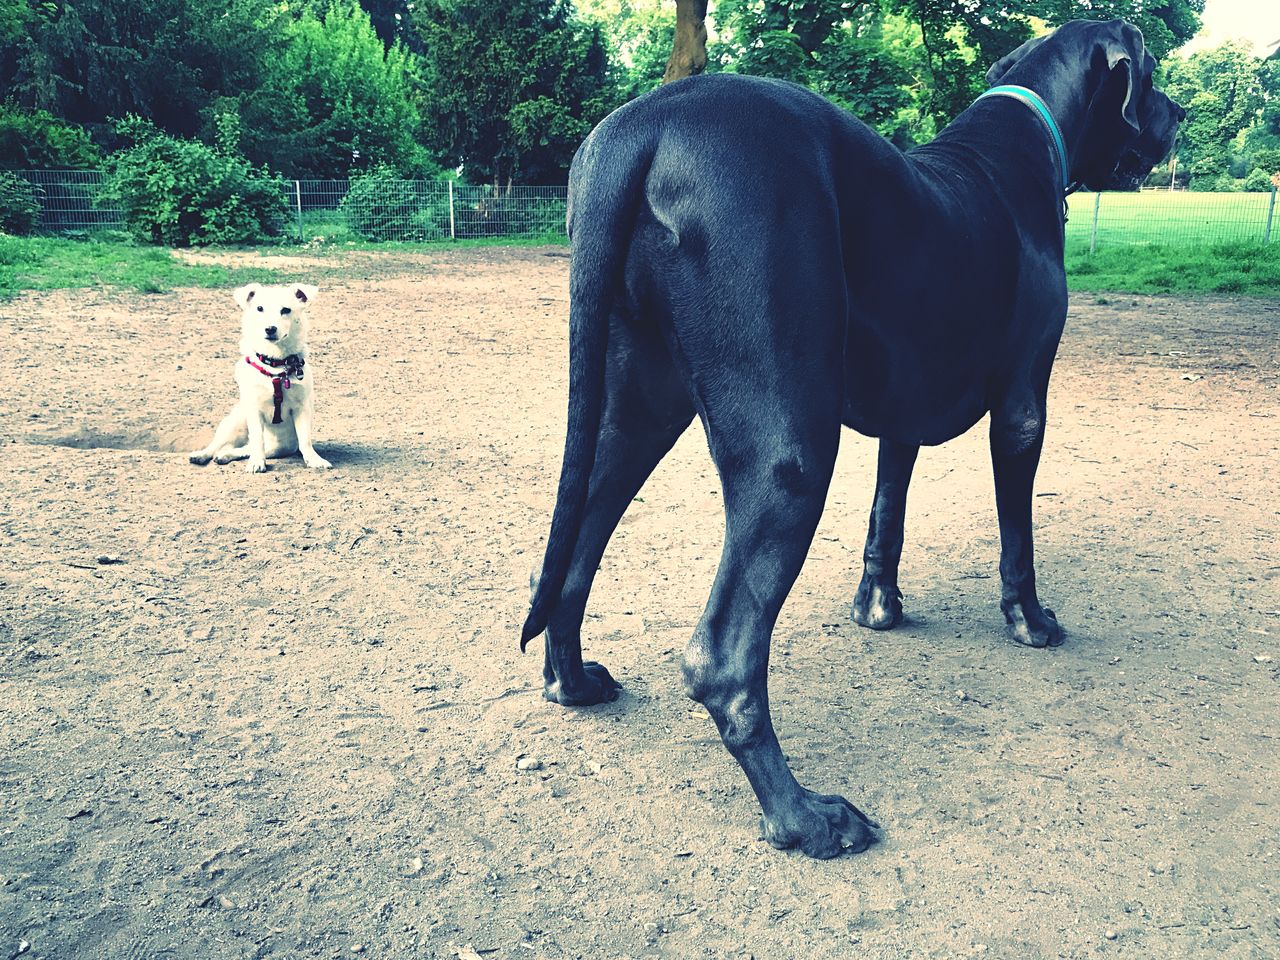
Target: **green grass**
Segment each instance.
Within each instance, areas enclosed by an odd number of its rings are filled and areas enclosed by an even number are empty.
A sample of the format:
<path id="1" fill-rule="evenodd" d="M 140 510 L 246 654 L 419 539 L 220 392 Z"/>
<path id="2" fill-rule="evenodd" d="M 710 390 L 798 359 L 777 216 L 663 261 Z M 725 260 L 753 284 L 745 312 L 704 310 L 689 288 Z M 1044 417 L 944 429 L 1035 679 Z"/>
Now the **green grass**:
<path id="1" fill-rule="evenodd" d="M 1167 246 L 1202 246 L 1213 243 L 1256 242 L 1263 239 L 1271 200 L 1270 193 L 1225 193 L 1173 192 L 1154 191 L 1102 193 L 1098 207 L 1097 248 L 1101 250 L 1117 245 L 1128 246 L 1156 243 Z M 1095 193 L 1076 193 L 1069 198 L 1068 243 L 1088 243 L 1092 234 Z M 1280 208 L 1274 213 L 1273 240 L 1280 241 L 1280 212 Z"/>
<path id="2" fill-rule="evenodd" d="M 0 299 L 22 290 L 47 290 L 86 287 L 114 287 L 146 293 L 162 293 L 178 287 L 227 287 L 242 283 L 302 279 L 329 282 L 351 275 L 366 275 L 372 263 L 366 257 L 349 264 L 343 256 L 353 250 L 385 252 L 385 270 L 401 270 L 407 262 L 396 255 L 438 249 L 565 244 L 563 235 L 523 238 L 491 238 L 438 243 L 393 243 L 343 242 L 291 247 L 254 248 L 260 255 L 298 255 L 321 261 L 322 265 L 284 271 L 266 266 L 228 266 L 185 262 L 169 250 L 120 240 L 77 240 L 53 238 L 17 238 L 0 235 Z M 1280 235 L 1267 247 L 1255 242 L 1196 246 L 1174 244 L 1132 245 L 1100 245 L 1096 253 L 1089 255 L 1087 241 L 1076 239 L 1068 243 L 1067 266 L 1069 288 L 1079 292 L 1237 294 L 1280 298 Z"/>
<path id="3" fill-rule="evenodd" d="M 1071 290 L 1146 293 L 1238 294 L 1280 298 L 1280 241 L 1266 246 L 1256 243 L 1234 243 L 1195 247 L 1177 245 L 1123 246 L 1099 247 L 1096 253 L 1089 255 L 1087 244 L 1078 241 L 1069 245 L 1066 260 L 1068 283 Z"/>
<path id="4" fill-rule="evenodd" d="M 45 290 L 105 286 L 129 289 L 145 293 L 163 293 L 180 286 L 219 287 L 241 283 L 270 281 L 276 272 L 262 268 L 244 268 L 186 263 L 167 249 L 114 240 L 76 240 L 44 237 L 22 238 L 0 235 L 0 298 L 24 290 Z"/>

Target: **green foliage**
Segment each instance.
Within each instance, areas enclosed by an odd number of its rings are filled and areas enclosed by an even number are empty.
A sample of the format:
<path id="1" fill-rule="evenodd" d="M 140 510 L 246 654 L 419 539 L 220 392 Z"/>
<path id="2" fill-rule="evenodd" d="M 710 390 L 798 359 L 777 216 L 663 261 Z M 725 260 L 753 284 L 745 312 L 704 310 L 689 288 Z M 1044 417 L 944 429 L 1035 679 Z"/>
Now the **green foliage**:
<path id="1" fill-rule="evenodd" d="M 7 89 L 23 106 L 46 109 L 59 118 L 89 127 L 94 134 L 109 138 L 111 118 L 134 114 L 151 119 L 164 131 L 188 137 L 199 132 L 209 104 L 221 96 L 256 88 L 261 78 L 262 66 L 280 47 L 280 26 L 286 18 L 280 8 L 262 0 L 63 0 L 30 4 L 26 36 L 18 40 L 0 60 L 0 89 Z"/>
<path id="2" fill-rule="evenodd" d="M 1197 52 L 1186 58 L 1172 58 L 1166 66 L 1165 91 L 1186 108 L 1189 117 L 1182 127 L 1178 162 L 1190 171 L 1193 189 L 1221 190 L 1225 184 L 1223 177 L 1229 175 L 1235 142 L 1242 132 L 1255 121 L 1263 104 L 1262 61 L 1253 56 L 1248 45 L 1240 42 L 1229 42 L 1215 48 Z"/>
<path id="3" fill-rule="evenodd" d="M 0 103 L 0 169 L 89 169 L 97 167 L 101 161 L 100 152 L 81 128 L 60 120 L 44 110 L 24 111 L 9 103 Z"/>
<path id="4" fill-rule="evenodd" d="M 1155 7 L 1142 0 L 1018 0 L 1000 5 L 939 0 L 718 0 L 712 9 L 720 39 L 710 53 L 718 68 L 785 78 L 804 83 L 836 100 L 899 142 L 926 139 L 970 104 L 984 90 L 986 67 L 1030 37 L 1072 19 L 1128 19 L 1143 29 L 1149 51 L 1160 58 L 1195 34 L 1204 0 L 1167 0 Z"/>
<path id="5" fill-rule="evenodd" d="M 715 9 L 725 39 L 710 52 L 720 69 L 795 81 L 810 87 L 892 137 L 904 126 L 900 113 L 912 104 L 914 78 L 902 60 L 901 51 L 892 49 L 884 36 L 884 18 L 876 5 L 846 0 L 792 0 L 761 5 L 750 0 L 722 0 Z"/>
<path id="6" fill-rule="evenodd" d="M 595 24 L 601 31 L 611 55 L 609 69 L 620 100 L 629 100 L 659 86 L 674 43 L 676 12 L 674 0 L 579 0 L 575 5 L 585 19 Z"/>
<path id="7" fill-rule="evenodd" d="M 1274 189 L 1269 169 L 1255 168 L 1242 180 L 1241 189 L 1246 192 L 1258 192 L 1267 193 Z"/>
<path id="8" fill-rule="evenodd" d="M 437 182 L 408 181 L 401 179 L 393 168 L 381 166 L 352 179 L 349 189 L 340 206 L 340 211 L 348 227 L 360 238 L 372 241 L 419 241 L 441 239 L 449 236 L 449 206 L 447 183 Z"/>
<path id="9" fill-rule="evenodd" d="M 484 0 L 422 0 L 415 12 L 415 24 L 423 37 L 425 93 L 423 112 L 425 133 L 445 167 L 463 166 L 464 175 L 475 181 L 545 183 L 563 182 L 576 146 L 596 122 L 619 102 L 600 27 L 577 18 L 569 0 L 512 0 L 503 4 Z"/>
<path id="10" fill-rule="evenodd" d="M 176 246 L 196 244 L 257 242 L 280 233 L 287 210 L 283 182 L 263 168 L 254 168 L 247 160 L 195 141 L 182 140 L 160 133 L 145 120 L 130 118 L 118 124 L 118 134 L 135 145 L 112 156 L 102 199 L 120 206 L 131 234 L 141 239 Z"/>
<path id="11" fill-rule="evenodd" d="M 1206 246 L 1155 246 L 1101 248 L 1091 256 L 1084 245 L 1069 247 L 1066 260 L 1069 289 L 1075 291 L 1111 291 L 1153 294 L 1166 293 L 1244 294 L 1253 296 L 1280 297 L 1280 244 L 1237 243 Z"/>
<path id="12" fill-rule="evenodd" d="M 390 165 L 405 177 L 434 177 L 439 171 L 418 141 L 421 125 L 419 110 L 422 82 L 418 61 L 399 41 L 385 48 L 368 16 L 354 0 L 331 0 L 325 7 L 303 7 L 299 16 L 284 23 L 280 47 L 266 55 L 261 83 L 234 98 L 213 105 L 213 117 L 232 110 L 241 116 L 243 153 L 256 162 L 266 163 L 290 178 L 308 179 L 344 178 L 351 170 Z"/>
<path id="13" fill-rule="evenodd" d="M 32 232 L 38 224 L 41 207 L 35 187 L 25 179 L 9 171 L 0 170 L 0 233 L 25 234 Z"/>

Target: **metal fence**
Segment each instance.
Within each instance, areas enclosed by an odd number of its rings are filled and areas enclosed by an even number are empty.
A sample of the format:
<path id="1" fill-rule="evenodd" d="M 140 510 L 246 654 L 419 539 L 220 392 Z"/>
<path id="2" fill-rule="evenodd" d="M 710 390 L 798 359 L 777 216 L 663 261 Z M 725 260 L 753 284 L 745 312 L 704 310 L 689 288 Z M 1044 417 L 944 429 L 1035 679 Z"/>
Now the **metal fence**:
<path id="1" fill-rule="evenodd" d="M 32 184 L 41 207 L 39 228 L 48 232 L 86 232 L 125 228 L 123 212 L 99 202 L 105 175 L 97 171 L 15 171 Z"/>
<path id="2" fill-rule="evenodd" d="M 564 237 L 566 187 L 471 185 L 448 181 L 368 179 L 283 181 L 283 193 L 288 215 L 285 231 L 299 240 L 425 241 L 479 238 Z M 1069 199 L 1068 244 L 1076 249 L 1147 244 L 1192 246 L 1227 242 L 1270 243 L 1279 230 L 1276 189 L 1268 193 L 1204 193 L 1158 189 L 1131 193 L 1077 193 Z M 42 208 L 40 227 L 47 232 L 87 232 L 126 228 L 124 213 L 101 200 L 103 174 L 95 171 L 20 171 L 36 188 Z"/>
<path id="3" fill-rule="evenodd" d="M 1070 196 L 1067 229 L 1068 244 L 1087 245 L 1090 253 L 1104 246 L 1125 245 L 1148 245 L 1187 246 L 1239 242 L 1269 244 L 1280 227 L 1277 221 L 1277 190 L 1273 187 L 1270 192 L 1242 193 L 1214 193 L 1158 189 L 1135 192 L 1079 193 Z"/>
<path id="4" fill-rule="evenodd" d="M 567 190 L 565 186 L 473 185 L 447 181 L 397 180 L 372 177 L 352 180 L 283 180 L 282 193 L 288 212 L 285 232 L 301 241 L 350 239 L 406 242 L 481 238 L 564 237 Z M 126 228 L 125 213 L 102 198 L 105 175 L 97 171 L 15 171 L 34 185 L 41 208 L 39 230 L 55 233 L 83 233 Z"/>

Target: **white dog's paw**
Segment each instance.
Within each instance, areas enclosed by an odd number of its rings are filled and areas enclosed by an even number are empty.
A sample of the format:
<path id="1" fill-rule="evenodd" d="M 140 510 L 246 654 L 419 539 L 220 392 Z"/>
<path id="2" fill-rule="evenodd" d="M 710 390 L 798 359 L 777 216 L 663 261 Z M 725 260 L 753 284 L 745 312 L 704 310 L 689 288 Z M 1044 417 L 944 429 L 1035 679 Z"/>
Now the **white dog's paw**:
<path id="1" fill-rule="evenodd" d="M 189 456 L 189 461 L 193 464 L 204 466 L 209 463 L 213 456 L 202 450 L 192 452 Z"/>
<path id="2" fill-rule="evenodd" d="M 303 459 L 306 466 L 311 469 L 325 470 L 330 469 L 332 465 L 329 461 L 318 455 Z"/>
<path id="3" fill-rule="evenodd" d="M 267 467 L 265 459 L 249 458 L 246 465 L 246 472 L 251 473 L 263 473 L 267 471 Z"/>

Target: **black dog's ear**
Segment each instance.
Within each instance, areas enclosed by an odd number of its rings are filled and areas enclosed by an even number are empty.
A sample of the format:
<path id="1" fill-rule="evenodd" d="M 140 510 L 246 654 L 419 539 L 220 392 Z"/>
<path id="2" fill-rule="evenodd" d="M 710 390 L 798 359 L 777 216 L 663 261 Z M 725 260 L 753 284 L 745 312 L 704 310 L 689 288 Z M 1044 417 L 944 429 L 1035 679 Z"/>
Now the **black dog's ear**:
<path id="1" fill-rule="evenodd" d="M 1141 125 L 1138 115 L 1138 102 L 1150 80 L 1155 61 L 1146 51 L 1143 36 L 1138 28 L 1124 21 L 1113 21 L 1109 26 L 1116 28 L 1105 44 L 1108 66 L 1111 72 L 1108 83 L 1125 83 L 1126 90 L 1121 109 L 1122 117 L 1134 132 L 1141 132 Z"/>
<path id="2" fill-rule="evenodd" d="M 1006 73 L 1029 52 L 1045 40 L 1047 36 L 1041 36 L 1026 41 L 1014 50 L 1000 59 L 989 68 L 985 77 L 988 86 L 997 85 Z"/>

